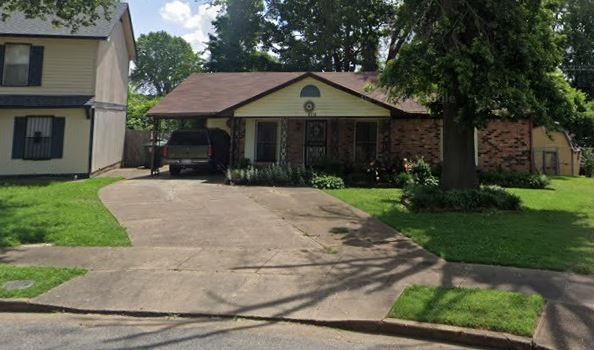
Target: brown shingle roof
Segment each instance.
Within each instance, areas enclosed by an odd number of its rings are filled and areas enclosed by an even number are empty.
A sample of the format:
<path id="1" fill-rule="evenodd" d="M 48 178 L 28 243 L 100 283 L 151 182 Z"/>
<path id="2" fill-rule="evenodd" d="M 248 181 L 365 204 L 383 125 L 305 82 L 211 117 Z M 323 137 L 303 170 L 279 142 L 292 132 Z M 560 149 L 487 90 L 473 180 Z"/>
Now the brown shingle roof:
<path id="1" fill-rule="evenodd" d="M 426 109 L 416 102 L 409 100 L 399 103 L 390 103 L 382 90 L 376 89 L 370 92 L 366 91 L 366 87 L 377 81 L 377 73 L 369 73 L 333 72 L 323 73 L 285 72 L 251 72 L 249 73 L 201 73 L 192 75 L 181 84 L 158 104 L 149 111 L 149 115 L 164 117 L 178 117 L 230 115 L 234 109 L 307 77 L 311 77 L 353 94 L 358 95 L 368 100 L 398 112 L 413 113 L 426 113 Z"/>

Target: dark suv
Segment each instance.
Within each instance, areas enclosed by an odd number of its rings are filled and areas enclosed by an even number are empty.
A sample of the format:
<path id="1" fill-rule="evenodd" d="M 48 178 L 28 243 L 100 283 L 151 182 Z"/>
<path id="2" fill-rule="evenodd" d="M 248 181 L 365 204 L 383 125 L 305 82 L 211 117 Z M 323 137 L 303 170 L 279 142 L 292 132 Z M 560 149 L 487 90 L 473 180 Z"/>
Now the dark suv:
<path id="1" fill-rule="evenodd" d="M 223 168 L 227 165 L 228 155 L 228 146 L 229 140 L 228 135 L 224 131 L 217 129 L 190 129 L 186 130 L 178 130 L 173 132 L 166 145 L 163 150 L 163 163 L 169 165 L 170 175 L 179 175 L 182 169 L 202 169 L 207 168 L 211 171 Z"/>

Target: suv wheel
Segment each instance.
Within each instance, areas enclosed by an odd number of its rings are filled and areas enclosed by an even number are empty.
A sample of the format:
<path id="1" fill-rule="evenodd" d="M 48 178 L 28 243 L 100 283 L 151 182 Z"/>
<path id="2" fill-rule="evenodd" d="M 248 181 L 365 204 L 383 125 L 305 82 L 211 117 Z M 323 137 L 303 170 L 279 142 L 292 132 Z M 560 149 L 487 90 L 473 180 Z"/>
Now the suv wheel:
<path id="1" fill-rule="evenodd" d="M 170 165 L 169 169 L 170 175 L 175 176 L 179 175 L 181 171 L 181 168 L 176 166 Z"/>

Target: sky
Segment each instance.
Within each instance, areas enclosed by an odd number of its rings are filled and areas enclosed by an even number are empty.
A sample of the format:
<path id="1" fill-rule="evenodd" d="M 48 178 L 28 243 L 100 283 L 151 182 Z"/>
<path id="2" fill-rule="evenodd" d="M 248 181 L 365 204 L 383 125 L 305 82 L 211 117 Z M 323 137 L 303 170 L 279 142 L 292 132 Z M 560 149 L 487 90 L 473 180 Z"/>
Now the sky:
<path id="1" fill-rule="evenodd" d="M 165 31 L 173 35 L 180 36 L 190 43 L 196 52 L 200 52 L 204 50 L 205 44 L 208 40 L 208 34 L 214 32 L 212 22 L 220 8 L 207 4 L 207 0 L 124 0 L 129 4 L 135 33 L 136 37 L 150 32 L 159 31 Z"/>

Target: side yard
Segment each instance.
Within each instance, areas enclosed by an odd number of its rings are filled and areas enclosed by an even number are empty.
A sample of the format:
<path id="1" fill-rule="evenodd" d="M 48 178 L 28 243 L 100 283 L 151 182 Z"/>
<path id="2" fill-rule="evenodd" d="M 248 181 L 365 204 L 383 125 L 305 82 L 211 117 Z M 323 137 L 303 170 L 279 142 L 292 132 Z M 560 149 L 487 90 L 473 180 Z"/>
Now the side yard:
<path id="1" fill-rule="evenodd" d="M 10 247 L 22 244 L 47 243 L 64 246 L 129 246 L 130 242 L 125 229 L 121 227 L 100 201 L 97 194 L 98 190 L 119 180 L 115 178 L 98 178 L 82 181 L 57 181 L 21 180 L 0 182 L 0 247 Z"/>
<path id="2" fill-rule="evenodd" d="M 449 261 L 501 265 L 576 272 L 586 274 L 594 274 L 594 180 L 586 178 L 560 178 L 553 179 L 550 188 L 543 190 L 509 189 L 522 198 L 524 207 L 520 212 L 491 211 L 480 213 L 416 213 L 408 211 L 400 202 L 401 189 L 361 189 L 327 190 L 328 193 L 370 214 L 398 230 L 432 252 Z"/>

